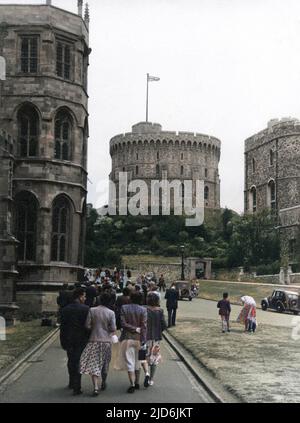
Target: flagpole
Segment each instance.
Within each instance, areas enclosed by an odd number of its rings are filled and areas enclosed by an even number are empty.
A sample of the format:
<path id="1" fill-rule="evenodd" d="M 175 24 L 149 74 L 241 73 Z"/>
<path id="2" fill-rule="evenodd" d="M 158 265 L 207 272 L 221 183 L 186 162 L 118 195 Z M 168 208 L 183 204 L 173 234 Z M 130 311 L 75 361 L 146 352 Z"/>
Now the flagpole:
<path id="1" fill-rule="evenodd" d="M 148 108 L 149 92 L 149 74 L 147 74 L 147 90 L 146 105 L 146 121 L 148 124 Z"/>

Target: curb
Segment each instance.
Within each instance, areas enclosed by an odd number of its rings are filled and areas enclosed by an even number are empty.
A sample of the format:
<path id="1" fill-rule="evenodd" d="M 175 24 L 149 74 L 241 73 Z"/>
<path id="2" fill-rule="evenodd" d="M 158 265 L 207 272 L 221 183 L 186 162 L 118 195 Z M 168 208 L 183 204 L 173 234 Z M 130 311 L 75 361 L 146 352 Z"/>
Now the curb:
<path id="1" fill-rule="evenodd" d="M 179 349 L 175 344 L 174 341 L 179 344 L 173 336 L 169 333 L 168 334 L 164 333 L 163 332 L 163 337 L 184 363 L 196 379 L 201 386 L 206 390 L 215 401 L 217 403 L 226 403 L 213 388 L 201 377 L 199 375 L 197 371 L 193 365 L 190 361 Z"/>
<path id="2" fill-rule="evenodd" d="M 47 337 L 42 340 L 39 344 L 28 350 L 24 354 L 26 355 L 21 358 L 17 359 L 17 361 L 10 366 L 13 366 L 9 368 L 3 376 L 0 376 L 0 386 L 20 367 L 27 361 L 36 353 L 47 343 L 55 337 L 59 330 L 59 328 L 57 328 L 51 332 Z"/>
<path id="3" fill-rule="evenodd" d="M 222 404 L 227 403 L 212 387 L 205 379 L 204 377 L 199 375 L 199 373 L 188 357 L 184 354 L 185 350 L 175 338 L 168 332 L 164 332 L 163 337 L 187 367 L 196 379 L 199 384 L 203 387 L 214 400 L 217 403 Z M 237 402 L 241 402 L 241 399 L 235 395 L 229 392 L 226 393 L 231 396 L 235 398 Z M 203 364 L 199 363 L 199 366 L 203 366 L 206 372 L 207 370 Z M 188 355 L 191 354 L 187 351 Z M 184 351 L 180 351 L 181 348 Z M 225 390 L 226 392 L 226 388 L 222 388 Z"/>

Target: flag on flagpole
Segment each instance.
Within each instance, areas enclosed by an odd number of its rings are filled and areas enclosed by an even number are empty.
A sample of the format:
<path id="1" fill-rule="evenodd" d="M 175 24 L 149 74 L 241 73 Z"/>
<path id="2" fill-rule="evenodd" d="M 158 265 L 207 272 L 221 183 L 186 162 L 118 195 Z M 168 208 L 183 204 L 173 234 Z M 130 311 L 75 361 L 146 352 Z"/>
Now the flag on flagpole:
<path id="1" fill-rule="evenodd" d="M 148 75 L 148 82 L 156 81 L 160 81 L 160 78 L 158 77 Z"/>

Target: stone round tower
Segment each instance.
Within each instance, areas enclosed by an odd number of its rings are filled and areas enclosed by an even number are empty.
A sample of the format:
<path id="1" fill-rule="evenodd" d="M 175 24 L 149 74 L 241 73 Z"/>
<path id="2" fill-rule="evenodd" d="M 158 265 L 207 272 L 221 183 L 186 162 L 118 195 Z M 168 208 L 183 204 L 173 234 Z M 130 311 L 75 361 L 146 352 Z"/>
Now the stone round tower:
<path id="1" fill-rule="evenodd" d="M 154 179 L 181 180 L 203 180 L 205 185 L 204 191 L 205 199 L 204 205 L 208 209 L 220 209 L 220 182 L 218 169 L 220 157 L 221 142 L 217 138 L 197 133 L 163 131 L 161 124 L 141 122 L 132 127 L 132 132 L 116 136 L 110 140 L 110 152 L 112 159 L 112 171 L 110 178 L 118 187 L 118 176 L 120 172 L 127 172 L 130 180 L 138 179 L 146 182 L 148 187 Z"/>
<path id="2" fill-rule="evenodd" d="M 89 16 L 88 9 L 82 19 L 82 1 L 78 1 L 78 15 L 52 6 L 48 0 L 45 5 L 0 5 L 1 26 L 0 33 L 1 51 L 6 63 L 6 78 L 0 91 L 0 128 L 8 132 L 16 141 L 14 156 L 13 183 L 13 200 L 14 218 L 13 233 L 19 243 L 17 256 L 19 276 L 17 287 L 17 303 L 24 312 L 55 312 L 57 292 L 63 283 L 75 283 L 83 269 L 83 261 L 87 184 L 88 99 L 87 90 L 87 74 L 89 53 Z"/>

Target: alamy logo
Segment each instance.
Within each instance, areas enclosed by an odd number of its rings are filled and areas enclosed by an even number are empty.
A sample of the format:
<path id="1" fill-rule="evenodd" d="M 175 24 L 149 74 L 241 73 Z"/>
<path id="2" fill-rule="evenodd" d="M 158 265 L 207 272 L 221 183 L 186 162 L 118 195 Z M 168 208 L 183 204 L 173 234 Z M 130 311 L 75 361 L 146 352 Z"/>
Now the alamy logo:
<path id="1" fill-rule="evenodd" d="M 6 341 L 6 322 L 4 318 L 0 316 L 0 341 Z"/>
<path id="2" fill-rule="evenodd" d="M 177 180 L 150 180 L 148 184 L 143 180 L 135 179 L 129 182 L 127 172 L 120 172 L 118 176 L 118 182 L 117 186 L 113 181 L 110 181 L 109 188 L 109 207 L 101 209 L 100 214 L 103 216 L 109 215 L 114 216 L 118 215 L 125 216 L 129 215 L 134 216 L 142 215 L 143 216 L 160 216 L 158 215 L 169 216 L 172 214 L 176 216 L 187 216 L 186 222 L 186 226 L 199 226 L 203 224 L 204 220 L 204 181 L 200 180 L 187 180 L 183 181 Z"/>

